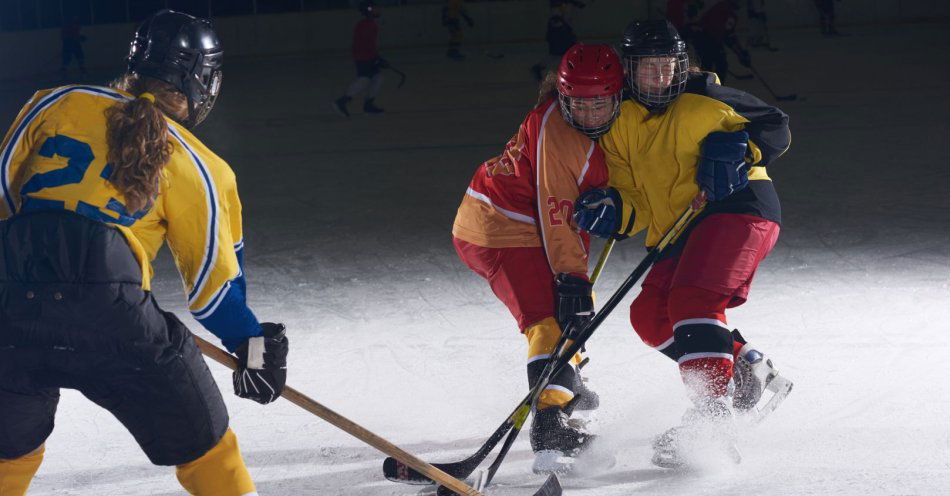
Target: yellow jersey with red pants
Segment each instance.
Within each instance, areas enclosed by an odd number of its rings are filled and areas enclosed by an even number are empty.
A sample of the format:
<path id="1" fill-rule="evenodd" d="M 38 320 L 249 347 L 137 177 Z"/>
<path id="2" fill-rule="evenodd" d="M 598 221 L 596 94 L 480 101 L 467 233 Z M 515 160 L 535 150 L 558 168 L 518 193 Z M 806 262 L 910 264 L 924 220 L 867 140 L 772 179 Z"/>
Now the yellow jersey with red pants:
<path id="1" fill-rule="evenodd" d="M 528 366 L 529 386 L 535 383 L 561 335 L 561 330 L 555 318 L 555 277 L 562 272 L 587 279 L 589 237 L 572 226 L 573 203 L 581 192 L 605 185 L 607 177 L 606 163 L 598 145 L 563 120 L 556 98 L 543 103 L 530 112 L 501 154 L 481 164 L 469 185 L 458 211 L 452 231 L 458 255 L 467 266 L 488 281 L 494 293 L 509 309 L 529 341 Z M 541 394 L 539 408 L 566 405 L 574 396 L 575 370 L 566 366 Z"/>
<path id="2" fill-rule="evenodd" d="M 751 164 L 748 187 L 720 201 L 710 203 L 673 245 L 666 249 L 642 283 L 642 290 L 630 307 L 630 321 L 643 342 L 677 361 L 692 396 L 725 396 L 733 374 L 733 361 L 741 346 L 728 327 L 725 310 L 745 302 L 755 270 L 775 244 L 779 233 L 780 209 L 774 187 L 764 166 L 787 150 L 789 139 L 787 115 L 750 95 L 715 84 L 715 76 L 695 75 L 691 80 L 687 90 L 661 113 L 652 113 L 637 101 L 627 100 L 622 104 L 620 116 L 600 142 L 608 162 L 611 186 L 619 191 L 623 202 L 620 238 L 646 229 L 646 246 L 654 246 L 699 192 L 695 179 L 703 139 L 712 132 L 745 130 L 750 136 L 748 160 Z"/>
<path id="3" fill-rule="evenodd" d="M 245 304 L 241 212 L 234 175 L 229 166 L 178 123 L 166 118 L 172 155 L 164 167 L 159 194 L 152 206 L 137 212 L 128 212 L 123 194 L 112 184 L 107 133 L 107 112 L 134 96 L 106 87 L 79 85 L 38 91 L 22 109 L 0 148 L 0 318 L 0 460 L 0 494 L 21 494 L 32 475 L 23 465 L 38 467 L 46 438 L 51 434 L 61 386 L 76 389 L 111 412 L 131 432 L 153 464 L 177 466 L 179 479 L 192 494 L 254 494 L 255 490 L 231 430 L 224 401 L 187 328 L 174 315 L 159 308 L 150 290 L 151 263 L 166 240 L 180 272 L 191 313 L 231 349 L 262 332 L 255 316 Z"/>

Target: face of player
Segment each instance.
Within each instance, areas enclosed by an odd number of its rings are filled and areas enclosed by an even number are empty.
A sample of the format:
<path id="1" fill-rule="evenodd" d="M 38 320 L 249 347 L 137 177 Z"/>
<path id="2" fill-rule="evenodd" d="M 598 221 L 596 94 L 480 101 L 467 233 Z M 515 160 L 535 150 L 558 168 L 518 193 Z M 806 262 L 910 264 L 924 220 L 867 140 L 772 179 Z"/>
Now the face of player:
<path id="1" fill-rule="evenodd" d="M 570 105 L 571 116 L 578 125 L 585 128 L 596 128 L 607 125 L 614 114 L 614 110 L 617 102 L 616 96 L 602 96 L 604 97 L 582 98 L 571 98 Z"/>
<path id="2" fill-rule="evenodd" d="M 636 66 L 636 83 L 639 90 L 643 92 L 658 93 L 665 91 L 671 84 L 675 73 L 676 65 L 676 59 L 673 57 L 645 57 L 640 59 Z"/>

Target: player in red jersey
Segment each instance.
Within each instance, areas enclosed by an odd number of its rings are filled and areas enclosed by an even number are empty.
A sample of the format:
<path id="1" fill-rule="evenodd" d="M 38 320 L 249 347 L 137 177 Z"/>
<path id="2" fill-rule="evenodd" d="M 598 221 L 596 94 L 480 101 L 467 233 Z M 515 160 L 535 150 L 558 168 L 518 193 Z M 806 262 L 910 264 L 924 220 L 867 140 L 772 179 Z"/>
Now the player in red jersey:
<path id="1" fill-rule="evenodd" d="M 564 55 L 557 74 L 551 74 L 542 86 L 538 105 L 529 113 L 502 153 L 479 166 L 466 192 L 453 226 L 454 243 L 461 259 L 471 269 L 488 281 L 494 293 L 509 309 L 528 341 L 528 384 L 535 385 L 562 333 L 581 328 L 594 314 L 588 274 L 589 238 L 572 224 L 573 203 L 581 192 L 607 185 L 607 165 L 596 139 L 607 131 L 618 114 L 623 84 L 622 65 L 610 45 L 575 45 Z M 574 456 L 587 446 L 593 437 L 569 419 L 572 409 L 596 409 L 598 397 L 583 385 L 574 367 L 567 367 L 554 377 L 540 396 L 531 431 L 531 444 L 536 456 L 534 472 L 561 472 L 569 469 Z"/>

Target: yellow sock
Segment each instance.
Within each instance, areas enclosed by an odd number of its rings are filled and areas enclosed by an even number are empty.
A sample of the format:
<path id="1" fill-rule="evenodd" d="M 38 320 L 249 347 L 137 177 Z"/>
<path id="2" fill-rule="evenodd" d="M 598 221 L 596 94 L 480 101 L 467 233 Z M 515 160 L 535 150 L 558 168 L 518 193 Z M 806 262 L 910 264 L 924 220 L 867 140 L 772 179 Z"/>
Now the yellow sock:
<path id="1" fill-rule="evenodd" d="M 177 466 L 176 474 L 180 483 L 190 494 L 200 496 L 235 496 L 256 495 L 256 489 L 242 458 L 236 436 L 230 428 L 215 446 L 201 457 L 189 463 Z"/>
<path id="2" fill-rule="evenodd" d="M 528 357 L 529 361 L 540 355 L 549 355 L 553 352 L 556 345 L 561 336 L 561 330 L 554 317 L 549 317 L 528 327 L 524 333 L 528 340 Z M 538 400 L 538 410 L 554 406 L 562 407 L 573 398 L 573 394 L 563 390 L 549 387 L 542 392 Z M 575 365 L 581 361 L 580 352 L 572 358 L 571 363 Z M 573 341 L 568 339 L 565 348 L 571 345 Z"/>
<path id="3" fill-rule="evenodd" d="M 7 460 L 0 460 L 0 496 L 21 496 L 25 495 L 29 486 L 43 459 L 45 451 L 45 444 L 34 451 L 19 458 Z"/>

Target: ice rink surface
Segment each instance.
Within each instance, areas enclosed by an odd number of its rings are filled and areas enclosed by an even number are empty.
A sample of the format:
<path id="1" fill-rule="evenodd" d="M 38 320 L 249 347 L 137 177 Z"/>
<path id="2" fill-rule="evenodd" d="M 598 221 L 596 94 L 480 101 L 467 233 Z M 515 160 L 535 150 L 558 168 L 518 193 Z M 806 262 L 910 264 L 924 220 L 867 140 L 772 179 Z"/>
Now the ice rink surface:
<path id="1" fill-rule="evenodd" d="M 825 40 L 813 29 L 774 31 L 771 37 L 779 52 L 753 51 L 754 63 L 777 93 L 798 93 L 800 101 L 780 103 L 791 116 L 793 140 L 789 152 L 769 168 L 783 202 L 784 221 L 780 242 L 758 272 L 749 303 L 729 313 L 729 322 L 770 356 L 796 387 L 783 406 L 762 425 L 741 435 L 744 463 L 734 468 L 715 463 L 694 472 L 671 472 L 650 465 L 650 438 L 677 422 L 688 404 L 675 365 L 641 343 L 630 327 L 624 303 L 588 342 L 590 384 L 603 398 L 596 428 L 604 449 L 617 456 L 616 467 L 562 479 L 567 495 L 936 495 L 950 492 L 950 228 L 950 67 L 946 62 L 950 24 L 907 24 L 845 28 L 851 36 Z M 470 59 L 458 64 L 443 58 L 441 48 L 383 53 L 409 77 L 405 87 L 397 91 L 393 74 L 377 103 L 388 111 L 381 116 L 363 115 L 356 100 L 349 121 L 332 112 L 330 103 L 351 80 L 348 58 L 301 55 L 227 60 L 220 104 L 197 134 L 235 169 L 243 200 L 250 305 L 261 319 L 286 322 L 291 340 L 289 384 L 428 461 L 457 460 L 473 452 L 524 395 L 526 342 L 485 283 L 459 263 L 451 245 L 450 226 L 470 176 L 481 161 L 499 152 L 535 101 L 535 88 L 527 70 L 544 50 L 540 44 L 489 46 L 506 57 L 488 58 L 481 47 L 468 47 Z M 265 407 L 230 395 L 230 372 L 213 363 L 210 367 L 223 390 L 246 459 L 262 495 L 423 495 L 433 491 L 387 482 L 381 475 L 382 454 L 283 400 Z M 44 461 L 30 495 L 183 495 L 171 469 L 153 467 L 117 421 L 75 392 L 65 392 Z M 522 434 L 497 476 L 491 495 L 529 495 L 543 480 L 530 473 L 531 450 Z M 645 254 L 640 237 L 618 244 L 596 289 L 605 300 Z M 158 261 L 154 291 L 165 307 L 187 317 L 179 278 L 166 252 Z M 3 115 L 7 123 L 34 88 L 32 81 L 3 88 Z M 774 102 L 757 81 L 731 81 L 734 85 Z"/>

